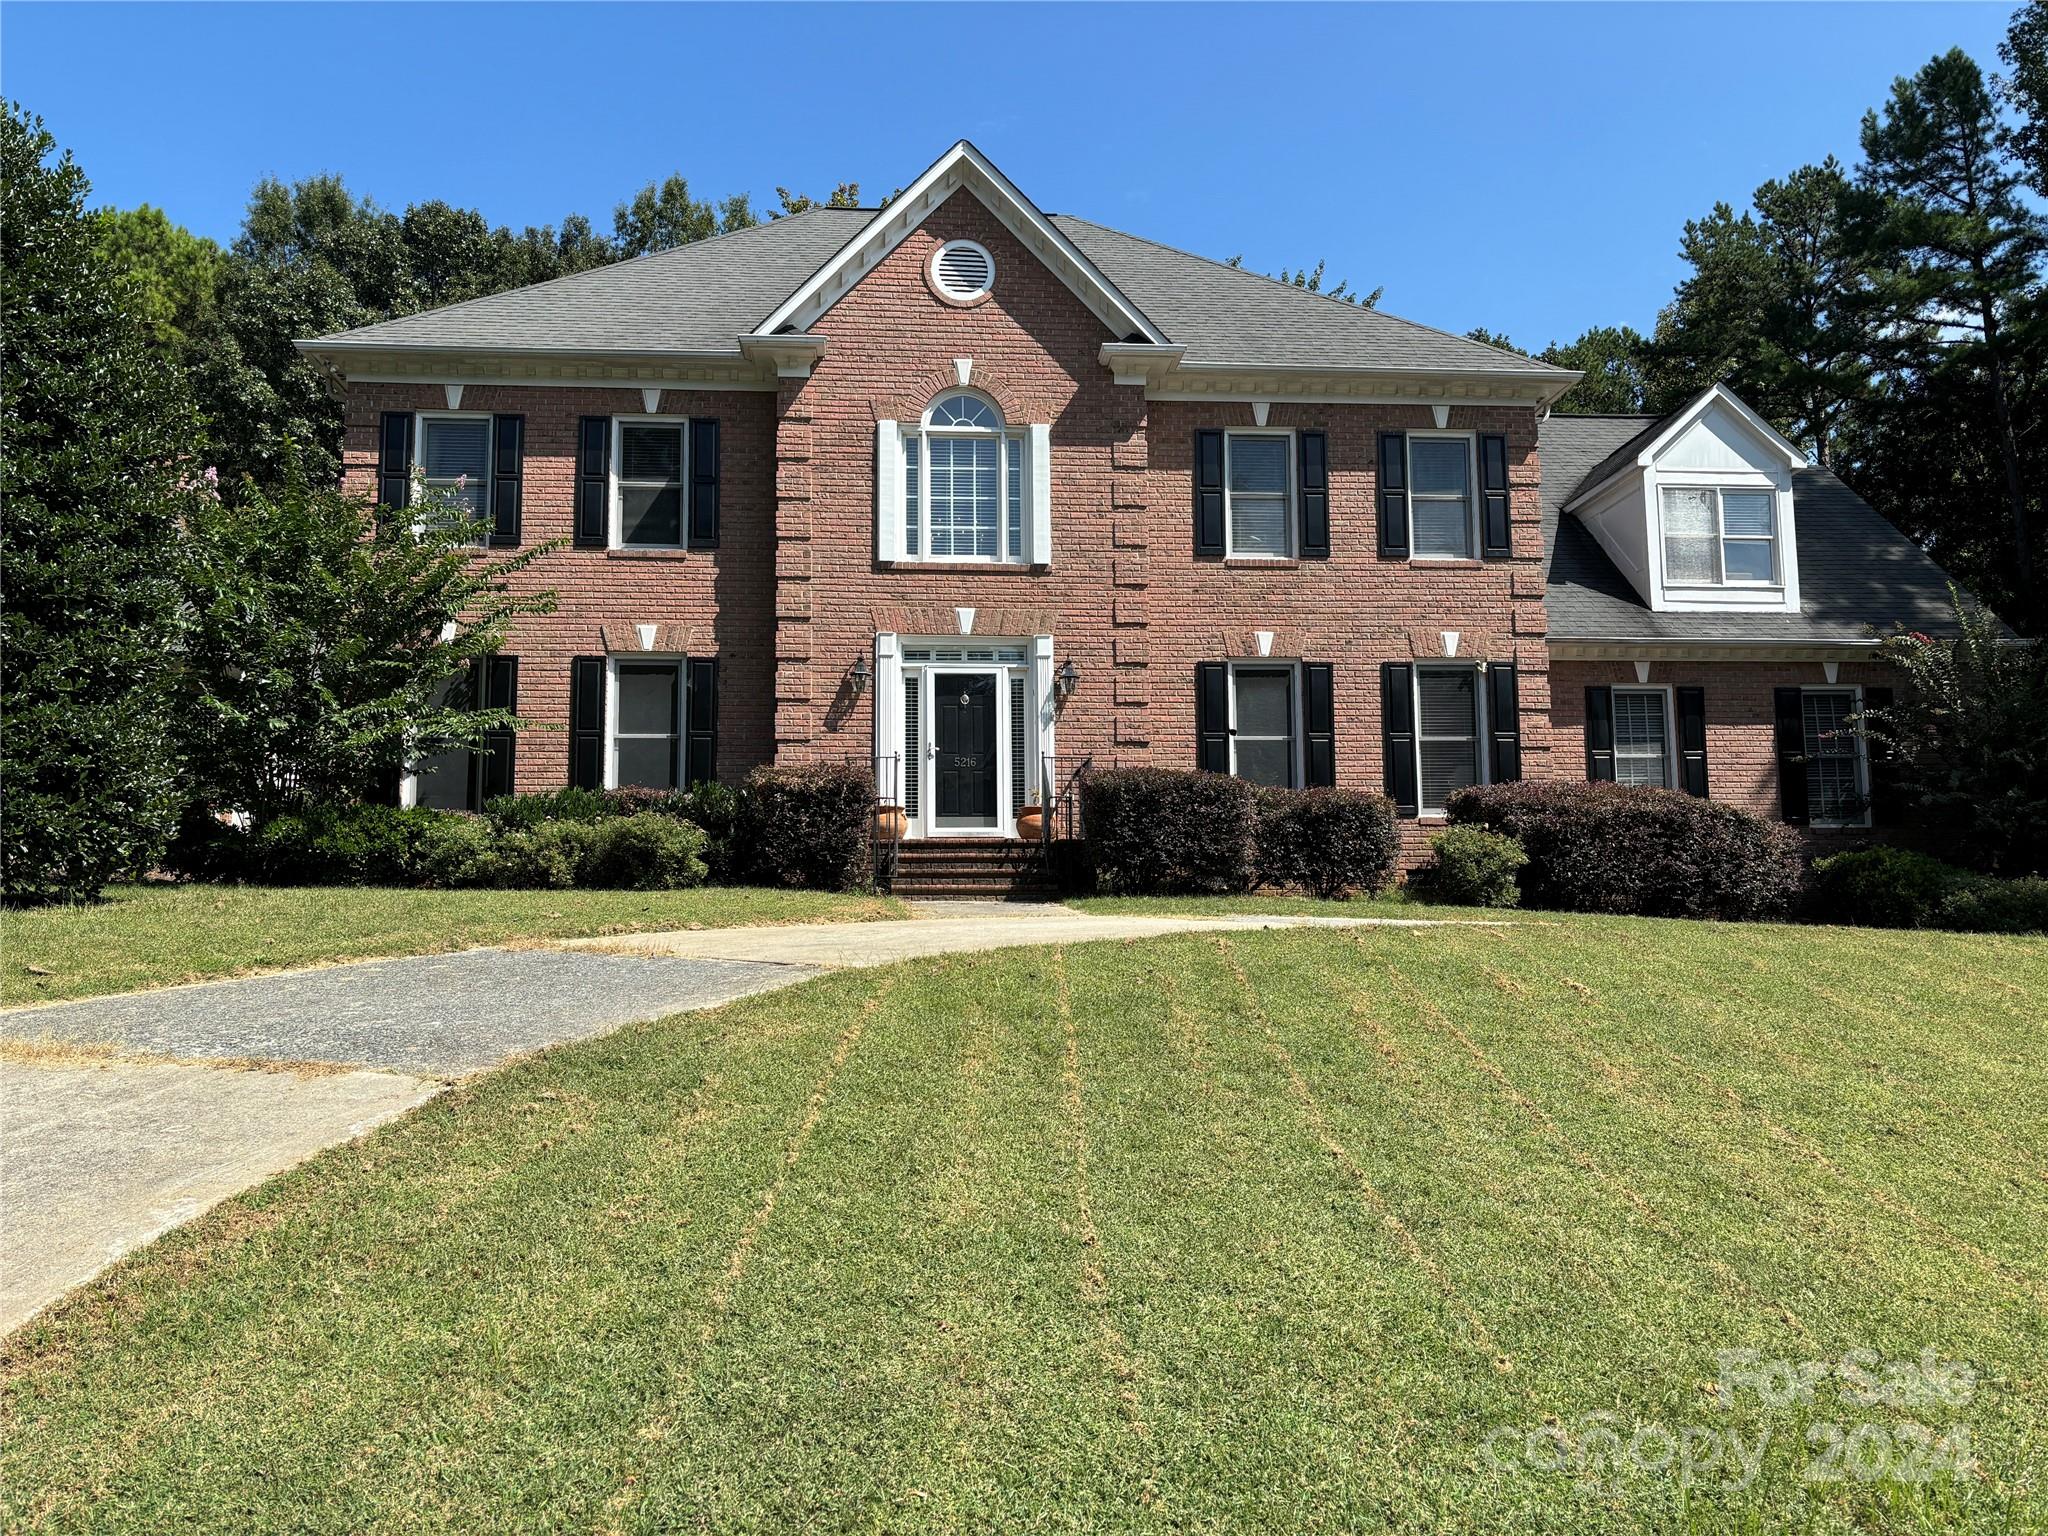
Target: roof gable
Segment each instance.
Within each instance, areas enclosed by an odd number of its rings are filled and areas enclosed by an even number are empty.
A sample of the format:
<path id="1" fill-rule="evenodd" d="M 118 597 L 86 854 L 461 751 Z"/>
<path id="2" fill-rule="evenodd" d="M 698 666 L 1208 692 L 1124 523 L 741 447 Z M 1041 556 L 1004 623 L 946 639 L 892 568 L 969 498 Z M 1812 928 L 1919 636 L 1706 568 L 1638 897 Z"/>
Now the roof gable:
<path id="1" fill-rule="evenodd" d="M 1808 468 L 1807 457 L 1725 385 L 1716 383 L 1679 409 L 1646 425 L 1587 473 L 1571 491 L 1564 505 L 1567 511 L 1588 501 L 1599 491 L 1626 471 L 1651 468 L 1673 454 L 1676 464 L 1688 467 L 1715 467 L 1704 462 L 1715 455 L 1714 443 L 1732 450 L 1731 438 L 1748 438 L 1765 460 L 1775 460 L 1790 472 Z"/>
<path id="2" fill-rule="evenodd" d="M 965 139 L 958 141 L 901 194 L 876 213 L 852 237 L 763 320 L 757 330 L 765 335 L 808 329 L 957 190 L 971 192 L 1118 337 L 1161 346 L 1169 340 L 1140 309 L 982 153 Z"/>

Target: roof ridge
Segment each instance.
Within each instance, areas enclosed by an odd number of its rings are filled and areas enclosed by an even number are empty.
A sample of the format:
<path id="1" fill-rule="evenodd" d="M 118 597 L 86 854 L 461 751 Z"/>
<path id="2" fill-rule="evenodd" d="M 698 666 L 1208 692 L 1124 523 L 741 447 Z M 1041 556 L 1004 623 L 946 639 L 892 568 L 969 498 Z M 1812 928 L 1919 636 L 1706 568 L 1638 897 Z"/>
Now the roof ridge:
<path id="1" fill-rule="evenodd" d="M 1414 321 L 1388 311 L 1355 303 L 1287 281 L 1157 241 L 1071 214 L 1047 215 L 1054 219 L 1064 218 L 1168 253 L 1262 281 L 1284 290 L 1330 303 L 1345 311 L 1366 314 L 1430 335 L 1456 341 L 1561 373 L 1571 372 L 1535 358 Z"/>

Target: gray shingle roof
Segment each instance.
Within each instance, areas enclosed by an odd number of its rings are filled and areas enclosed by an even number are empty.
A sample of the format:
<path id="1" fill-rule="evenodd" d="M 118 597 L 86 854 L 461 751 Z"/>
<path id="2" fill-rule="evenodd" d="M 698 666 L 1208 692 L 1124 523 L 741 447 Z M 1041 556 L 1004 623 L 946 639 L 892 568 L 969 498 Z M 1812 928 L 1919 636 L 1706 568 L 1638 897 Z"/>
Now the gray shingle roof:
<path id="1" fill-rule="evenodd" d="M 752 331 L 873 217 L 873 210 L 820 209 L 734 233 L 553 281 L 318 338 L 358 345 L 566 351 L 683 352 L 738 356 L 737 336 Z M 1408 371 L 1565 373 L 1535 361 L 1064 215 L 1052 222 L 1196 364 L 1346 367 Z"/>
<path id="2" fill-rule="evenodd" d="M 1545 605 L 1552 639 L 1821 642 L 1868 639 L 1897 623 L 1928 632 L 1952 632 L 1955 626 L 1948 592 L 1949 578 L 1929 556 L 1826 469 L 1795 471 L 1793 482 L 1802 612 L 1796 615 L 1653 613 L 1580 520 L 1561 509 L 1579 489 L 1610 473 L 1615 461 L 1639 453 L 1642 438 L 1669 418 L 1552 415 L 1539 428 L 1544 542 L 1550 559 Z"/>

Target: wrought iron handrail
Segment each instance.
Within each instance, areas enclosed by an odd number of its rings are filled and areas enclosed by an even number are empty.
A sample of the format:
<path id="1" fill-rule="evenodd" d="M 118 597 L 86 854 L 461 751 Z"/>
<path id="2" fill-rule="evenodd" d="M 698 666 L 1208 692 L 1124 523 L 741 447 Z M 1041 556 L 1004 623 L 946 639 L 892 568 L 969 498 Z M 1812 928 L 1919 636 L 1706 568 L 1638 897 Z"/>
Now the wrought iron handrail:
<path id="1" fill-rule="evenodd" d="M 1080 783 L 1094 763 L 1091 755 L 1064 759 L 1049 755 L 1041 757 L 1040 783 L 1045 800 L 1040 841 L 1048 845 L 1057 840 L 1069 840 L 1080 836 L 1079 797 Z M 1060 774 L 1062 762 L 1068 765 L 1064 777 Z"/>

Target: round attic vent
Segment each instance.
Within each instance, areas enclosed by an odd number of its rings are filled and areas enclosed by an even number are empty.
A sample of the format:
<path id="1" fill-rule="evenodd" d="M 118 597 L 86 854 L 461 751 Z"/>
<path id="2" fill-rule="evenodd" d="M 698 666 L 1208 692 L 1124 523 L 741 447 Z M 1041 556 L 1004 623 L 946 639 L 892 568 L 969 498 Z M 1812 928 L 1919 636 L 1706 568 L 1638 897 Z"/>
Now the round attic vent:
<path id="1" fill-rule="evenodd" d="M 933 284 L 940 294 L 954 302 L 967 303 L 988 295 L 993 283 L 993 260 L 986 248 L 973 241 L 957 240 L 942 245 L 932 258 L 931 273 Z"/>

